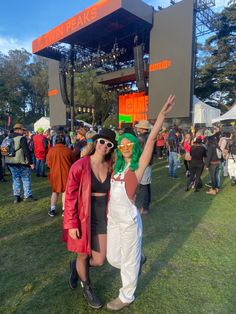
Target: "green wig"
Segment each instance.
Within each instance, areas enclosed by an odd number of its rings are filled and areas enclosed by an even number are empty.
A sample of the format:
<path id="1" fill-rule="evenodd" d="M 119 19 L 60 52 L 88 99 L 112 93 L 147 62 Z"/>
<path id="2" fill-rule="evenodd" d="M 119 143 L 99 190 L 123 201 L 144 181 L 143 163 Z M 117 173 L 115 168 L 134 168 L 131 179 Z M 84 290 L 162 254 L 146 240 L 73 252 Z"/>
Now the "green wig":
<path id="1" fill-rule="evenodd" d="M 118 145 L 120 145 L 122 140 L 125 138 L 129 140 L 130 142 L 134 143 L 134 145 L 132 149 L 132 156 L 130 166 L 131 171 L 135 171 L 138 168 L 139 164 L 139 159 L 141 155 L 141 149 L 139 141 L 137 137 L 129 133 L 125 133 L 119 137 L 118 141 Z M 122 172 L 125 168 L 125 161 L 119 149 L 117 149 L 116 152 L 117 156 L 117 160 L 114 167 L 114 173 L 117 174 L 118 172 Z"/>

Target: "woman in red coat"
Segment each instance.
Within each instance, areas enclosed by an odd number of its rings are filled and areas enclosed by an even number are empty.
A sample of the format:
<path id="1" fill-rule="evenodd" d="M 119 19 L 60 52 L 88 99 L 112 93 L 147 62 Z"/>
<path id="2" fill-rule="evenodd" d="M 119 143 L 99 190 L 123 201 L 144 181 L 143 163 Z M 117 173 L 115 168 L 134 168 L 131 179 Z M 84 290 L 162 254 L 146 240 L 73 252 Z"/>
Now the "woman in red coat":
<path id="1" fill-rule="evenodd" d="M 64 212 L 65 194 L 66 184 L 69 172 L 71 166 L 75 160 L 75 157 L 73 153 L 69 148 L 65 146 L 66 142 L 65 141 L 65 136 L 62 134 L 56 136 L 56 142 L 55 146 L 50 149 L 47 158 L 47 164 L 50 169 L 49 177 L 49 181 L 51 185 L 52 191 L 51 202 L 51 206 L 48 215 L 53 218 L 56 214 L 56 208 L 58 200 L 59 193 L 62 193 L 62 216 Z"/>
<path id="2" fill-rule="evenodd" d="M 65 203 L 64 228 L 63 237 L 69 251 L 77 253 L 77 258 L 71 262 L 70 266 L 71 272 L 69 282 L 71 288 L 75 289 L 80 278 L 84 296 L 89 306 L 98 310 L 102 305 L 90 283 L 89 274 L 89 266 L 100 266 L 104 264 L 106 256 L 107 232 L 107 224 L 106 211 L 108 198 L 108 194 L 110 189 L 110 174 L 111 170 L 110 163 L 111 155 L 116 145 L 116 133 L 108 129 L 102 129 L 98 135 L 97 133 L 93 138 L 95 148 L 93 154 L 85 157 L 77 161 L 71 168 L 67 182 Z"/>

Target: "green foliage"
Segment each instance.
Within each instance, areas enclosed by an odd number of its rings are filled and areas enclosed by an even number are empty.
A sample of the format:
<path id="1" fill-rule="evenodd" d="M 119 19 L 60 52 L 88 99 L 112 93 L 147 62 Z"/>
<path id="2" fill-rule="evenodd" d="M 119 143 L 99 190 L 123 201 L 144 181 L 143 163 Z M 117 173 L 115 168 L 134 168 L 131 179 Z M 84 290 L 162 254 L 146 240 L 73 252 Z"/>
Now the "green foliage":
<path id="1" fill-rule="evenodd" d="M 96 81 L 96 74 L 94 70 L 89 70 L 82 73 L 75 73 L 75 109 L 78 114 L 78 107 L 95 107 L 95 112 L 94 121 L 98 122 L 101 124 L 103 124 L 107 117 L 116 110 L 117 101 L 117 97 L 115 92 L 108 91 L 106 87 Z M 90 117 L 93 120 L 92 114 Z"/>
<path id="2" fill-rule="evenodd" d="M 0 53 L 0 108 L 1 122 L 2 126 L 6 125 L 8 112 L 9 112 L 12 120 L 12 124 L 18 122 L 22 122 L 27 125 L 28 125 L 35 121 L 40 117 L 47 114 L 48 110 L 48 100 L 47 96 L 48 86 L 47 64 L 42 58 L 34 57 L 24 49 L 20 50 L 10 50 L 7 56 Z"/>
<path id="3" fill-rule="evenodd" d="M 223 110 L 227 109 L 236 101 L 236 87 L 235 83 L 236 79 L 236 39 L 236 4 L 232 4 L 231 6 L 225 8 L 218 16 L 218 30 L 214 35 L 207 39 L 204 46 L 200 47 L 200 54 L 203 53 L 201 60 L 198 64 L 196 75 L 196 82 L 195 91 L 197 96 L 202 99 L 207 101 L 213 105 L 219 107 Z"/>
<path id="4" fill-rule="evenodd" d="M 115 128 L 118 127 L 118 122 L 117 115 L 113 114 L 114 115 L 109 115 L 105 121 L 104 120 L 103 127 L 108 128 L 110 128 L 110 126 L 115 127 Z"/>

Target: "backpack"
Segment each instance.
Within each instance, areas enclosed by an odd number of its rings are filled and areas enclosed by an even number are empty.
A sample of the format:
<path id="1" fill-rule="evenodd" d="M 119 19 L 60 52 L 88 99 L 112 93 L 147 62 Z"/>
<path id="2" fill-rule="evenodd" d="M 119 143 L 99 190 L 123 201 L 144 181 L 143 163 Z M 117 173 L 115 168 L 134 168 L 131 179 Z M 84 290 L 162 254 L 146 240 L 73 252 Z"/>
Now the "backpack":
<path id="1" fill-rule="evenodd" d="M 14 139 L 13 138 L 8 136 L 9 137 L 7 137 L 2 141 L 1 148 L 1 152 L 2 156 L 13 157 L 15 157 L 15 154 L 17 150 L 15 150 L 14 141 Z"/>
<path id="2" fill-rule="evenodd" d="M 229 147 L 229 153 L 233 155 L 236 155 L 236 142 L 232 142 L 231 146 L 230 144 Z"/>

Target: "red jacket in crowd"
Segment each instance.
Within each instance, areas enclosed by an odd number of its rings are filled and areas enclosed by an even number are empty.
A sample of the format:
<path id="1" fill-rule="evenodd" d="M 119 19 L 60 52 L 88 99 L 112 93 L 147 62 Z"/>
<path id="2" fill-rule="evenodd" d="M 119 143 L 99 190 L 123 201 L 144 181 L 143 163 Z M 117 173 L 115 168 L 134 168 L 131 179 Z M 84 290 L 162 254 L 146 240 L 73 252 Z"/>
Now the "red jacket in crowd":
<path id="1" fill-rule="evenodd" d="M 36 159 L 40 160 L 44 160 L 46 159 L 48 144 L 47 138 L 42 134 L 37 134 L 33 137 L 34 147 L 34 152 Z"/>

